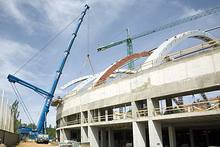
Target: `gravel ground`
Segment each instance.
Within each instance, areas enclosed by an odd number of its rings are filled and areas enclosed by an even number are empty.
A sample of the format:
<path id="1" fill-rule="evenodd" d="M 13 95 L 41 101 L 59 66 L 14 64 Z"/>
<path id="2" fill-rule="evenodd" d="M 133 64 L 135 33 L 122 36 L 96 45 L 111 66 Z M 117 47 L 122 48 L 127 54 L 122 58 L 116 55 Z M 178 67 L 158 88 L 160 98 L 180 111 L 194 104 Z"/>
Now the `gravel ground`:
<path id="1" fill-rule="evenodd" d="M 34 142 L 23 142 L 25 143 L 21 143 L 15 147 L 58 147 L 58 145 L 56 144 L 38 144 Z"/>

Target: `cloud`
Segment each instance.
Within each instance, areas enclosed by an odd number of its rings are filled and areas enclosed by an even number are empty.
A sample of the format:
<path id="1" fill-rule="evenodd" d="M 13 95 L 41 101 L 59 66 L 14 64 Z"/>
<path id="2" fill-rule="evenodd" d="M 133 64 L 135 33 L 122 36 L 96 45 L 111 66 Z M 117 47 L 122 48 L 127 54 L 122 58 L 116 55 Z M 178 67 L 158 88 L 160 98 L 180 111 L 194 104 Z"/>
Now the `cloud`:
<path id="1" fill-rule="evenodd" d="M 30 45 L 22 43 L 19 43 L 12 40 L 5 39 L 1 37 L 0 38 L 1 53 L 0 56 L 0 67 L 1 71 L 0 78 L 0 88 L 3 89 L 7 90 L 8 92 L 12 92 L 11 88 L 8 81 L 7 80 L 7 76 L 8 74 L 12 74 L 17 70 L 20 65 L 24 63 L 24 61 L 28 59 L 35 51 L 36 53 L 36 49 L 32 48 Z M 27 77 L 30 79 L 34 79 L 34 73 L 31 72 L 26 70 L 23 70 L 21 75 L 19 76 L 23 77 Z"/>
<path id="2" fill-rule="evenodd" d="M 183 9 L 183 16 L 181 17 L 186 17 L 194 15 L 202 12 L 203 10 L 200 9 L 196 10 L 190 7 L 184 6 Z"/>
<path id="3" fill-rule="evenodd" d="M 98 25 L 96 28 L 99 28 L 108 24 L 118 17 L 121 12 L 126 9 L 127 6 L 131 6 L 134 0 L 132 0 L 128 3 L 126 0 L 122 0 L 115 2 L 111 0 L 96 0 L 90 1 L 74 0 L 74 2 L 71 0 L 56 1 L 46 0 L 33 1 L 21 0 L 19 1 L 10 0 L 6 1 L 1 1 L 0 6 L 3 12 L 4 18 L 10 18 L 23 28 L 27 33 L 31 33 L 41 25 L 46 29 L 51 29 L 52 31 L 56 31 L 67 24 L 81 13 L 84 7 L 83 7 L 87 2 L 91 7 L 90 11 L 93 11 L 96 15 L 95 20 L 90 20 L 94 23 Z M 37 18 L 38 17 L 42 17 L 38 19 L 33 19 L 33 17 Z M 2 19 L 2 21 L 7 21 L 6 19 Z"/>

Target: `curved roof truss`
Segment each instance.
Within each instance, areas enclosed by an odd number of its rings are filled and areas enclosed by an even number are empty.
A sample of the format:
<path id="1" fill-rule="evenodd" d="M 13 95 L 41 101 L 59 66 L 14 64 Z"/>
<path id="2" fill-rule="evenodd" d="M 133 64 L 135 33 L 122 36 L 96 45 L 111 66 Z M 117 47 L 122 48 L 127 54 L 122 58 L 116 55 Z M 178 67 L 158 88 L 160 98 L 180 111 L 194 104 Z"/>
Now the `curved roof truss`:
<path id="1" fill-rule="evenodd" d="M 177 35 L 172 37 L 164 42 L 155 50 L 153 52 L 146 60 L 145 63 L 150 61 L 158 59 L 160 57 L 167 55 L 171 50 L 173 48 L 179 44 L 184 41 L 188 38 L 193 38 L 201 40 L 208 43 L 213 44 L 213 42 L 217 42 L 217 39 L 212 36 L 208 33 L 203 31 L 197 30 L 191 30 L 193 31 L 188 31 Z"/>

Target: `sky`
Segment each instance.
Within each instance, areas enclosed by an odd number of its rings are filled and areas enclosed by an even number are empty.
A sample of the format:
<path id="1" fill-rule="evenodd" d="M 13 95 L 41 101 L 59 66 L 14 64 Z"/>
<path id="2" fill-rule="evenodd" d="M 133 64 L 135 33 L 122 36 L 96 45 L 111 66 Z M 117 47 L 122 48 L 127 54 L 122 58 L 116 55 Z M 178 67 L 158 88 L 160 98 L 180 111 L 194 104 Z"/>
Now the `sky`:
<path id="1" fill-rule="evenodd" d="M 92 74 L 92 71 L 86 59 L 87 54 L 90 54 L 91 61 L 95 72 L 100 72 L 113 63 L 126 55 L 126 45 L 124 44 L 110 49 L 104 52 L 97 52 L 96 50 L 100 45 L 104 45 L 117 40 L 126 38 L 126 28 L 129 28 L 131 36 L 140 33 L 153 29 L 158 26 L 198 13 L 205 9 L 213 7 L 220 4 L 219 0 L 142 0 L 85 0 L 37 0 L 33 1 L 23 0 L 0 0 L 0 46 L 1 50 L 0 57 L 0 89 L 5 90 L 5 96 L 12 103 L 16 98 L 10 84 L 7 80 L 7 74 L 14 74 L 17 69 L 36 53 L 53 37 L 70 22 L 79 16 L 83 9 L 86 3 L 91 7 L 81 26 L 81 27 L 72 49 L 56 91 L 55 97 L 64 95 L 68 91 L 63 91 L 59 88 L 69 81 L 84 75 Z M 73 23 L 44 50 L 15 75 L 49 92 L 57 69 L 63 55 L 63 51 L 67 48 L 70 38 L 77 23 Z M 185 31 L 198 29 L 205 30 L 220 25 L 220 12 L 206 17 L 159 32 L 153 34 L 133 41 L 134 52 L 138 52 L 159 46 L 165 40 L 175 35 Z M 44 98 L 30 90 L 20 85 L 16 85 L 36 124 L 43 106 Z M 47 118 L 49 124 L 55 125 L 56 109 L 52 107 Z M 19 118 L 24 122 L 29 122 L 20 105 L 20 114 Z M 199 41 L 190 40 L 183 43 L 179 48 L 188 46 Z M 214 36 L 219 38 L 220 31 L 210 32 Z"/>

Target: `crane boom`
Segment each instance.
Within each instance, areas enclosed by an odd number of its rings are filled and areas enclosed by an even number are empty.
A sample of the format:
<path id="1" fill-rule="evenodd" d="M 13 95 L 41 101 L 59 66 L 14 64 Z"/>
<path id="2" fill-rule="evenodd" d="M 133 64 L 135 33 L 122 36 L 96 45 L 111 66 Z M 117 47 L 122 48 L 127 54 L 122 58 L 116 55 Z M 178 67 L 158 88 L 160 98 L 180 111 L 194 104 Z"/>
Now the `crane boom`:
<path id="1" fill-rule="evenodd" d="M 81 16 L 78 20 L 78 24 L 76 28 L 74 33 L 72 35 L 72 39 L 71 39 L 67 49 L 64 52 L 64 56 L 58 69 L 57 72 L 56 76 L 50 91 L 49 93 L 37 87 L 14 76 L 10 75 L 8 77 L 9 82 L 16 83 L 18 83 L 35 91 L 45 95 L 46 97 L 44 105 L 38 122 L 36 131 L 40 134 L 44 134 L 45 133 L 46 125 L 46 116 L 49 111 L 49 108 L 51 104 L 52 99 L 56 89 L 58 82 L 60 78 L 65 64 L 71 49 L 76 37 L 84 17 L 85 16 L 88 9 L 89 9 L 89 5 L 85 5 L 85 9 L 81 14 Z"/>
<path id="2" fill-rule="evenodd" d="M 129 38 L 132 40 L 138 39 L 138 38 L 146 36 L 154 33 L 157 32 L 170 28 L 174 27 L 181 24 L 189 22 L 193 20 L 195 20 L 203 17 L 206 16 L 216 13 L 220 11 L 220 5 L 218 5 L 214 7 L 203 11 L 194 15 L 189 16 L 178 20 L 170 23 L 168 23 L 164 25 L 156 27 L 155 29 L 144 32 L 131 37 Z M 127 39 L 123 39 L 123 40 L 118 41 L 110 43 L 110 44 L 103 46 L 100 47 L 96 50 L 99 51 L 103 51 L 110 48 L 127 42 Z"/>

